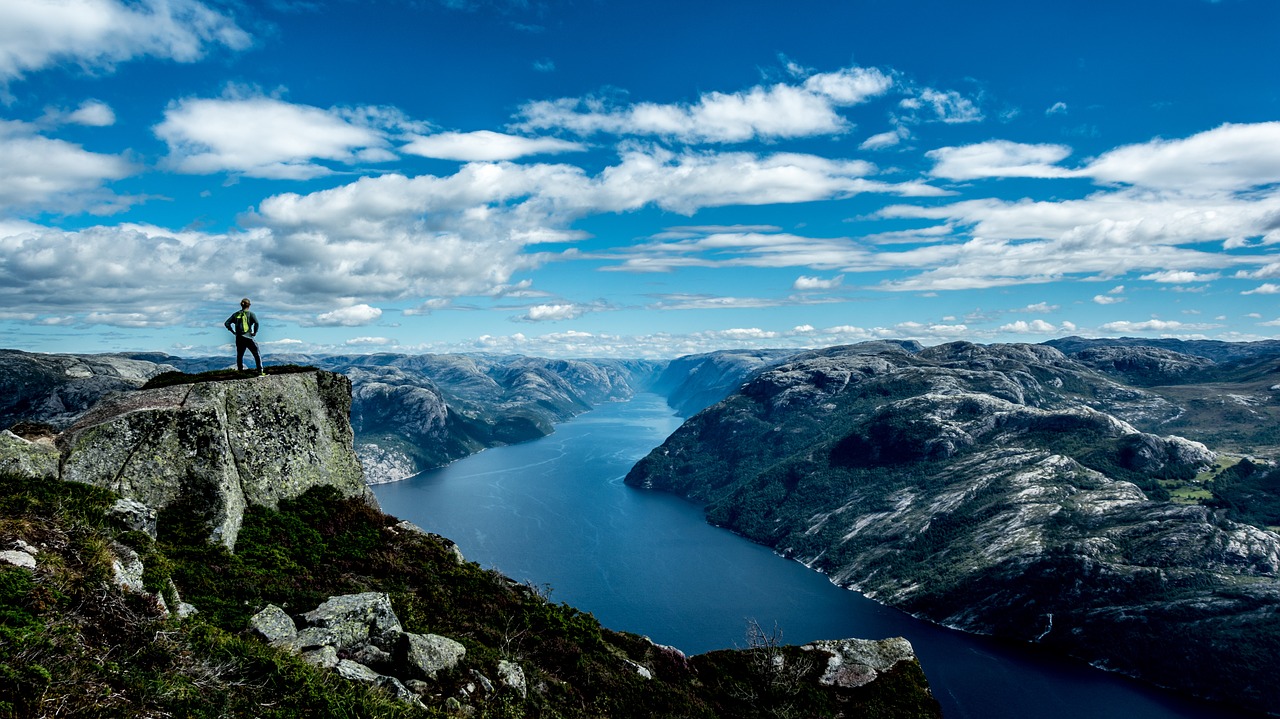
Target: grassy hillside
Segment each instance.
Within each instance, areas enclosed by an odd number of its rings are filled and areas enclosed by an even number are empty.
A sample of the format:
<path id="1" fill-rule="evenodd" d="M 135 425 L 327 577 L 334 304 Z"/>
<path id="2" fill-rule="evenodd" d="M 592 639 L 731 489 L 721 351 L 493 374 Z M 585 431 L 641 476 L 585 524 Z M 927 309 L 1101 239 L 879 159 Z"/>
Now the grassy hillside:
<path id="1" fill-rule="evenodd" d="M 807 716 L 939 717 L 917 662 L 901 663 L 881 679 L 857 690 L 823 687 L 817 682 L 823 663 L 811 653 L 762 641 L 749 650 L 716 652 L 690 658 L 638 636 L 604 629 L 592 616 L 551 600 L 547 591 L 516 583 L 496 572 L 457 559 L 446 539 L 397 528 L 395 519 L 322 487 L 274 510 L 254 508 L 247 512 L 235 555 L 206 542 L 205 519 L 178 505 L 158 515 L 158 539 L 113 525 L 106 511 L 116 497 L 96 487 L 0 475 L 0 541 L 6 548 L 21 540 L 38 548 L 36 571 L 0 563 L 0 717 L 411 717 L 754 717 Z M 296 616 L 315 607 L 328 596 L 366 591 L 387 592 L 406 630 L 448 635 L 467 647 L 463 663 L 438 677 L 422 711 L 366 685 L 349 682 L 248 635 L 246 620 L 269 602 Z M 146 589 L 171 594 L 169 581 L 200 613 L 184 620 L 165 618 L 152 596 L 122 592 L 110 581 L 113 542 L 130 546 L 143 558 Z M 509 689 L 467 694 L 479 674 L 494 678 L 499 660 L 518 662 L 527 676 L 527 698 Z"/>

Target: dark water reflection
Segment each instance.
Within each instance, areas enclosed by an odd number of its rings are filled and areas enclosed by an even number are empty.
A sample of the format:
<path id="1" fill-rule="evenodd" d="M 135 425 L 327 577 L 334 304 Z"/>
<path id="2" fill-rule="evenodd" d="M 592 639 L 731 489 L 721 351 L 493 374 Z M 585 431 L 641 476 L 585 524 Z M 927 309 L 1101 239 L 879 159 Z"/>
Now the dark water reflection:
<path id="1" fill-rule="evenodd" d="M 552 587 L 552 598 L 592 613 L 607 627 L 643 634 L 692 654 L 744 645 L 747 620 L 780 629 L 786 643 L 799 644 L 824 638 L 905 636 L 914 645 L 936 696 L 950 719 L 1198 719 L 1255 716 L 1186 700 L 1083 665 L 928 624 L 834 586 L 818 574 L 731 533 L 706 524 L 699 507 L 670 495 L 627 488 L 621 481 L 630 467 L 681 424 L 660 396 L 644 394 L 631 402 L 607 405 L 559 426 L 553 435 L 530 443 L 490 450 L 402 482 L 374 487 L 385 511 L 456 540 L 467 557 L 519 580 Z"/>

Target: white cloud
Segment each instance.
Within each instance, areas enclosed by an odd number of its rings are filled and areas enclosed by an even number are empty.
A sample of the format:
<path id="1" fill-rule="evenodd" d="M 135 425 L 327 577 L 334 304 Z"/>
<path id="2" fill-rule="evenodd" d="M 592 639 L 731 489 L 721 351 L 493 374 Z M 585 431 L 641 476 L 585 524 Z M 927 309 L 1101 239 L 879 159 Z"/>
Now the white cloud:
<path id="1" fill-rule="evenodd" d="M 903 126 L 899 126 L 898 128 L 870 136 L 860 144 L 860 149 L 865 150 L 877 150 L 895 146 L 899 144 L 910 136 L 909 131 Z"/>
<path id="2" fill-rule="evenodd" d="M 1166 270 L 1141 276 L 1139 279 L 1152 281 L 1160 283 L 1181 283 L 1204 282 L 1211 281 L 1217 279 L 1221 276 L 1219 273 L 1200 273 L 1184 270 L 1180 271 Z"/>
<path id="3" fill-rule="evenodd" d="M 956 91 L 941 91 L 931 88 L 924 88 L 917 95 L 900 100 L 899 107 L 914 112 L 916 121 L 938 121 L 949 124 L 957 124 L 982 121 L 984 117 L 979 107 L 973 101 Z"/>
<path id="4" fill-rule="evenodd" d="M 793 284 L 793 290 L 800 291 L 813 291 L 830 290 L 834 289 L 842 284 L 844 276 L 840 275 L 829 279 L 824 279 L 817 277 L 805 276 L 801 276 L 796 279 Z"/>
<path id="5" fill-rule="evenodd" d="M 382 314 L 382 309 L 365 304 L 359 304 L 318 314 L 310 324 L 314 326 L 340 326 L 351 327 L 368 325 L 378 320 Z"/>
<path id="6" fill-rule="evenodd" d="M 561 129 L 585 136 L 597 133 L 662 136 L 688 142 L 728 143 L 760 139 L 789 138 L 846 133 L 851 125 L 836 109 L 857 104 L 888 91 L 893 84 L 892 77 L 876 69 L 853 67 L 834 72 L 811 75 L 798 85 L 779 83 L 734 93 L 712 92 L 704 94 L 693 104 L 639 103 L 617 107 L 603 100 L 574 98 L 527 103 L 520 110 L 518 128 L 528 130 Z"/>
<path id="7" fill-rule="evenodd" d="M 126 3 L 120 0 L 5 0 L 0 6 L 0 86 L 52 65 L 68 62 L 90 69 L 111 69 L 116 63 L 146 56 L 189 62 L 201 59 L 210 47 L 218 45 L 241 50 L 249 45 L 250 37 L 228 16 L 197 0 L 144 0 Z"/>
<path id="8" fill-rule="evenodd" d="M 1035 303 L 1014 311 L 1016 312 L 1039 313 L 1044 313 L 1053 312 L 1061 308 L 1057 305 L 1052 305 L 1046 302 L 1041 302 L 1039 303 Z"/>
<path id="9" fill-rule="evenodd" d="M 1280 294 L 1280 285 L 1272 283 L 1265 283 L 1254 289 L 1241 292 L 1242 295 L 1263 294 L 1267 295 L 1274 294 Z"/>
<path id="10" fill-rule="evenodd" d="M 105 127 L 115 124 L 116 117 L 111 107 L 105 103 L 97 100 L 86 100 L 74 111 L 67 115 L 66 120 L 75 124 L 93 127 Z"/>
<path id="11" fill-rule="evenodd" d="M 534 155 L 584 151 L 586 147 L 579 143 L 552 138 L 530 138 L 488 131 L 477 131 L 466 133 L 453 132 L 414 137 L 410 143 L 400 148 L 401 152 L 432 158 L 463 161 L 489 161 L 512 160 Z"/>
<path id="12" fill-rule="evenodd" d="M 348 346 L 394 346 L 399 344 L 398 340 L 391 338 L 366 336 L 353 338 L 347 340 L 343 343 Z"/>
<path id="13" fill-rule="evenodd" d="M 210 99 L 189 98 L 173 103 L 165 110 L 165 119 L 154 128 L 156 135 L 168 144 L 170 164 L 180 172 L 195 174 L 230 172 L 268 179 L 307 179 L 329 174 L 333 171 L 315 160 L 328 160 L 348 164 L 385 161 L 395 156 L 386 149 L 388 143 L 383 132 L 366 122 L 378 113 L 347 112 L 289 103 L 274 98 L 259 97 Z"/>
<path id="14" fill-rule="evenodd" d="M 1082 172 L 1099 181 L 1185 192 L 1236 191 L 1280 182 L 1280 121 L 1249 124 L 1229 124 L 1182 139 L 1174 140 L 1159 139 L 1115 149 L 1102 154 Z"/>
<path id="15" fill-rule="evenodd" d="M 1053 115 L 1066 114 L 1068 111 L 1068 107 L 1066 103 L 1060 101 L 1055 103 L 1045 110 L 1045 115 L 1049 116 Z"/>
<path id="16" fill-rule="evenodd" d="M 1156 319 L 1136 322 L 1132 321 L 1116 321 L 1103 324 L 1100 328 L 1107 332 L 1119 332 L 1123 333 L 1140 332 L 1186 332 L 1201 331 L 1215 328 L 1219 325 L 1195 323 L 1185 323 L 1173 320 L 1168 321 Z"/>
<path id="17" fill-rule="evenodd" d="M 25 123 L 0 120 L 0 194 L 0 208 L 48 208 L 67 213 L 87 209 L 102 212 L 110 211 L 129 201 L 102 189 L 104 184 L 133 174 L 135 168 L 122 157 L 90 152 L 78 145 L 37 134 L 33 126 Z"/>
<path id="18" fill-rule="evenodd" d="M 1055 165 L 1071 153 L 1071 149 L 1065 146 L 1044 144 L 1036 145 L 995 140 L 967 146 L 942 148 L 927 152 L 926 156 L 934 160 L 936 164 L 930 172 L 933 176 L 959 180 L 994 177 L 1024 177 L 1043 178 L 1072 176 L 1071 172 Z"/>
<path id="19" fill-rule="evenodd" d="M 1125 302 L 1126 298 L 1114 296 L 1115 295 L 1100 295 L 1102 294 L 1093 296 L 1093 302 L 1100 305 L 1110 305 Z"/>
<path id="20" fill-rule="evenodd" d="M 530 307 L 526 313 L 514 319 L 518 321 L 532 322 L 558 321 L 578 318 L 591 309 L 578 304 L 568 303 L 566 304 L 543 304 Z"/>
<path id="21" fill-rule="evenodd" d="M 1050 334 L 1059 332 L 1059 327 L 1040 319 L 1035 319 L 1030 322 L 1019 320 L 999 327 L 999 331 L 1018 334 Z"/>

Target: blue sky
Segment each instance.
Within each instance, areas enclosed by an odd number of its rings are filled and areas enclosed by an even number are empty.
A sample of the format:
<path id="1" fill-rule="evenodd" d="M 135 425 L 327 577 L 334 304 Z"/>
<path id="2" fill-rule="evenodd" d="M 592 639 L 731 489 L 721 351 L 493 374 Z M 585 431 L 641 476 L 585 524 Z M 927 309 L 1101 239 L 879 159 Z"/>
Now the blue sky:
<path id="1" fill-rule="evenodd" d="M 0 4 L 0 327 L 6 348 L 66 352 L 156 350 L 188 355 L 227 352 L 226 318 L 247 295 L 264 324 L 259 340 L 271 352 L 512 352 L 550 356 L 670 356 L 730 347 L 815 347 L 879 338 L 1035 342 L 1071 334 L 1256 340 L 1276 336 L 1280 287 L 1280 3 L 1271 0 L 767 2 L 457 0 L 216 2 L 211 0 L 8 0 Z"/>

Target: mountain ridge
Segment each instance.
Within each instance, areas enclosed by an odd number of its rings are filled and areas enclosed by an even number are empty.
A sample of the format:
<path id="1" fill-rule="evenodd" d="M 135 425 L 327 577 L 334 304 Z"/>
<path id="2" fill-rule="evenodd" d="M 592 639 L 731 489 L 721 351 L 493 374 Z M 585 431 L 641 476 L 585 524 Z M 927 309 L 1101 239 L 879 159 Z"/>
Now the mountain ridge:
<path id="1" fill-rule="evenodd" d="M 1030 641 L 1177 690 L 1265 710 L 1279 700 L 1257 658 L 1280 647 L 1280 621 L 1273 612 L 1280 599 L 1280 535 L 1230 520 L 1212 507 L 1151 499 L 1214 471 L 1222 457 L 1197 441 L 1143 432 L 1184 413 L 1163 387 L 1135 387 L 1123 383 L 1124 367 L 1103 372 L 1050 346 L 953 343 L 918 351 L 856 345 L 808 352 L 755 374 L 736 394 L 696 415 L 631 470 L 627 484 L 670 491 L 705 504 L 708 519 L 827 574 L 833 581 L 924 618 L 968 631 Z M 1264 394 L 1256 408 L 1273 412 L 1276 400 Z"/>

